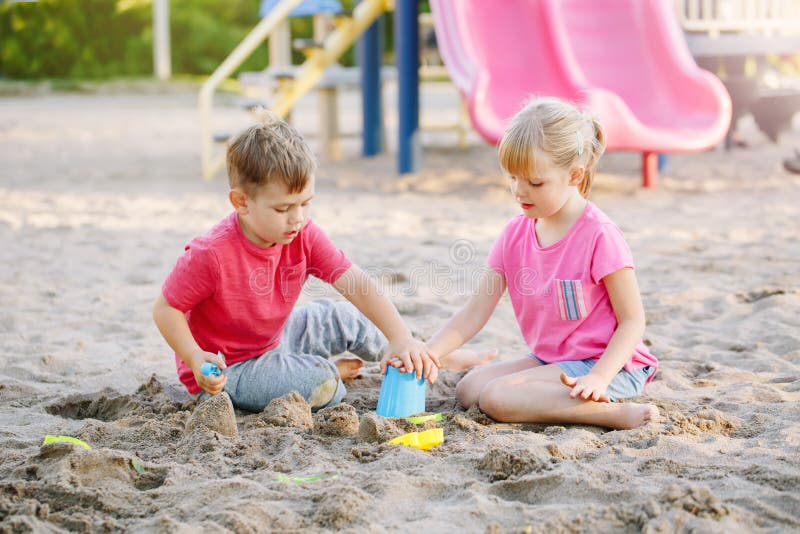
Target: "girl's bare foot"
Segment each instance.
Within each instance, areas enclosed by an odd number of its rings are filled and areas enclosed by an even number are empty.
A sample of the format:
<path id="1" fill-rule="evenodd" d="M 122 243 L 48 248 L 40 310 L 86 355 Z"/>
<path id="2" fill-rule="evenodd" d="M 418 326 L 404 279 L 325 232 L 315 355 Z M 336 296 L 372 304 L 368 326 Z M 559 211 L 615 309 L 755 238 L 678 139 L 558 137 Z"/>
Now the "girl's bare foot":
<path id="1" fill-rule="evenodd" d="M 343 356 L 333 360 L 333 361 L 337 368 L 341 379 L 345 381 L 354 379 L 358 376 L 364 362 L 359 358 L 354 356 Z"/>
<path id="2" fill-rule="evenodd" d="M 478 352 L 462 349 L 458 349 L 441 358 L 443 368 L 454 371 L 462 371 L 476 366 L 485 365 L 497 357 L 498 353 L 497 349 L 492 349 L 488 351 Z"/>
<path id="3" fill-rule="evenodd" d="M 620 403 L 618 407 L 619 409 L 619 425 L 614 425 L 618 429 L 630 429 L 642 426 L 656 420 L 660 413 L 656 405 L 635 403 Z"/>

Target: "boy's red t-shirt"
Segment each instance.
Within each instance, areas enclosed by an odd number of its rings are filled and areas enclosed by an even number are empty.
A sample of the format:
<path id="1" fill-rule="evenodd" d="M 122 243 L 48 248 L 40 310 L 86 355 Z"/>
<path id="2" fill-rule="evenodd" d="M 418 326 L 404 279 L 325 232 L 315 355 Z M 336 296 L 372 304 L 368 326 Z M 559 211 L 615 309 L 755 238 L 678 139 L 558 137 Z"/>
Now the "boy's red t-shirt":
<path id="1" fill-rule="evenodd" d="M 277 244 L 268 248 L 258 247 L 245 237 L 239 224 L 237 213 L 233 212 L 204 235 L 191 241 L 163 284 L 162 293 L 169 304 L 185 313 L 192 335 L 202 349 L 212 353 L 222 352 L 228 365 L 263 355 L 279 344 L 283 329 L 307 277 L 311 275 L 331 284 L 350 267 L 351 263 L 319 227 L 309 220 L 293 241 L 287 245 Z M 175 359 L 180 380 L 192 395 L 200 390 L 190 369 L 176 354 Z"/>

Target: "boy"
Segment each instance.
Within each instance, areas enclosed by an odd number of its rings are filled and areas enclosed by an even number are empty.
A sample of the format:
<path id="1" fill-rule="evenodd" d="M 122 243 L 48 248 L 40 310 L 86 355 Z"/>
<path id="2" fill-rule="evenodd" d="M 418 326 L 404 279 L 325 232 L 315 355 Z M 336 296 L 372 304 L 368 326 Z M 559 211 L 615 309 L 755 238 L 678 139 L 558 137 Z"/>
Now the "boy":
<path id="1" fill-rule="evenodd" d="M 363 362 L 355 357 L 331 361 L 329 357 L 346 351 L 373 361 L 380 358 L 383 373 L 390 358 L 433 382 L 439 361 L 414 338 L 389 299 L 380 294 L 374 282 L 333 245 L 324 232 L 309 219 L 309 206 L 314 196 L 316 161 L 308 145 L 292 127 L 273 115 L 268 115 L 264 123 L 248 128 L 231 142 L 226 156 L 230 187 L 229 199 L 235 210 L 206 234 L 191 241 L 163 285 L 153 311 L 154 322 L 174 352 L 179 376 L 190 393 L 205 397 L 226 390 L 237 408 L 259 412 L 273 399 L 295 389 L 316 409 L 340 403 L 346 391 L 342 381 L 356 377 Z M 296 310 L 292 309 L 309 274 L 332 284 L 349 302 L 317 301 Z M 204 362 L 216 363 L 225 373 L 215 378 L 199 372 Z"/>

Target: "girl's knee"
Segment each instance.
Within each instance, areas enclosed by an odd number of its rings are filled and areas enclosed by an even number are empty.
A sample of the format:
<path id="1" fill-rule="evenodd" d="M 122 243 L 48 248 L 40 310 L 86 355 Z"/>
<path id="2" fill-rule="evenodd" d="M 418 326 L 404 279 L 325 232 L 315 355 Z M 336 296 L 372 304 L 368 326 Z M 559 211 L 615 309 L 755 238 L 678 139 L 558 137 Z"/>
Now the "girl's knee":
<path id="1" fill-rule="evenodd" d="M 463 380 L 458 382 L 455 389 L 455 396 L 457 401 L 462 408 L 468 409 L 472 404 L 471 400 L 473 396 L 466 385 L 465 385 Z"/>
<path id="2" fill-rule="evenodd" d="M 458 382 L 455 389 L 455 396 L 459 403 L 463 408 L 467 409 L 478 402 L 478 398 L 482 390 L 491 378 L 485 372 L 490 368 L 486 368 L 474 369 L 471 371 Z"/>
<path id="3" fill-rule="evenodd" d="M 502 421 L 506 420 L 513 406 L 507 394 L 507 391 L 500 380 L 494 380 L 486 385 L 480 392 L 478 399 L 478 405 L 481 411 L 488 416 L 498 421 Z"/>
<path id="4" fill-rule="evenodd" d="M 467 375 L 458 382 L 455 389 L 455 397 L 462 408 L 467 409 L 477 402 L 480 392 L 480 385 L 468 375 Z"/>

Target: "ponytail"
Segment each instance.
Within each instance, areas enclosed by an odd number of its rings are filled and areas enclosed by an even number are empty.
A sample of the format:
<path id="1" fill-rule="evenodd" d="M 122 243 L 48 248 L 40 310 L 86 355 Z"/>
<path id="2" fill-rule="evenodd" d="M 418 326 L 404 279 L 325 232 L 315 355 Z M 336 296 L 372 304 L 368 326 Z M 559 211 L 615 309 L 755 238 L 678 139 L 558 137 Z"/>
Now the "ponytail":
<path id="1" fill-rule="evenodd" d="M 596 116 L 590 116 L 589 120 L 593 133 L 586 144 L 585 151 L 587 154 L 587 159 L 584 165 L 584 175 L 578 186 L 579 193 L 586 199 L 593 183 L 594 171 L 601 155 L 604 153 L 606 144 L 605 131 Z"/>

